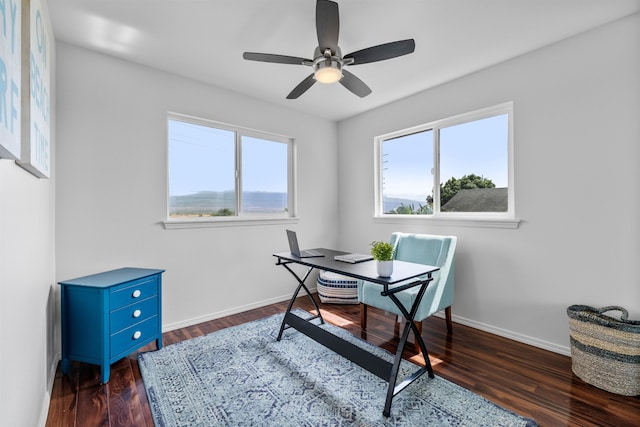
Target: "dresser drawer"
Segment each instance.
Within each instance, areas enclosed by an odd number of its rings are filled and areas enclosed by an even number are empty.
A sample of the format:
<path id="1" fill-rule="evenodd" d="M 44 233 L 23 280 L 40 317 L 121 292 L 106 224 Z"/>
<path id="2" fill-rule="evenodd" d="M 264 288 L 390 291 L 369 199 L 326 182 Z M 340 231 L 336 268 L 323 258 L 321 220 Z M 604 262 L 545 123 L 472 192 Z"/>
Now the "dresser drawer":
<path id="1" fill-rule="evenodd" d="M 128 282 L 110 289 L 110 310 L 114 310 L 158 294 L 158 276 L 152 276 Z"/>
<path id="2" fill-rule="evenodd" d="M 156 296 L 151 297 L 127 306 L 115 310 L 110 313 L 110 330 L 112 334 L 116 333 L 121 330 L 143 321 L 150 317 L 158 314 L 158 297 Z"/>
<path id="3" fill-rule="evenodd" d="M 111 336 L 111 341 L 110 358 L 113 358 L 126 355 L 132 352 L 148 342 L 157 336 L 159 328 L 158 321 L 158 316 L 152 316 L 151 318 L 118 332 Z"/>

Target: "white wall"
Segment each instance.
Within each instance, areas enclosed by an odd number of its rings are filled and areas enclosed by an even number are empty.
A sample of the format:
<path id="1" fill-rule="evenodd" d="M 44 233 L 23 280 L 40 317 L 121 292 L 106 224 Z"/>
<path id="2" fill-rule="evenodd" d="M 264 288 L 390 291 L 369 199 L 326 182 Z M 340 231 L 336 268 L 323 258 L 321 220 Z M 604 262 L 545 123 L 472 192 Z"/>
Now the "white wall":
<path id="1" fill-rule="evenodd" d="M 459 237 L 456 271 L 456 294 L 453 315 L 459 321 L 562 353 L 568 353 L 568 331 L 566 309 L 570 304 L 621 305 L 629 309 L 635 319 L 640 318 L 640 226 L 640 167 L 640 14 L 567 40 L 339 123 L 339 194 L 340 246 L 366 251 L 368 242 L 387 237 L 393 230 L 455 235 Z M 407 224 L 382 224 L 373 221 L 373 136 L 501 103 L 514 101 L 516 215 L 522 221 L 518 230 L 433 225 L 429 221 Z"/>
<path id="2" fill-rule="evenodd" d="M 287 250 L 285 228 L 298 230 L 302 246 L 334 246 L 337 242 L 337 123 L 277 107 L 238 94 L 58 42 L 58 137 L 57 216 L 56 229 L 57 279 L 61 280 L 126 266 L 167 269 L 163 279 L 163 324 L 165 330 L 289 298 L 296 282 L 282 267 L 277 267 L 271 253 Z M 161 224 L 166 215 L 167 161 L 166 112 L 176 112 L 293 137 L 297 145 L 299 223 L 291 224 L 176 230 L 165 230 Z"/>
<path id="3" fill-rule="evenodd" d="M 50 164 L 50 179 L 38 179 L 10 160 L 0 158 L 0 421 L 3 426 L 31 426 L 44 425 L 49 405 L 50 393 L 56 366 L 59 359 L 59 344 L 55 341 L 56 295 L 54 244 L 55 234 L 55 107 L 52 105 L 51 115 Z M 51 63 L 55 65 L 55 50 L 49 56 Z M 55 95 L 54 75 L 52 77 L 52 100 Z"/>

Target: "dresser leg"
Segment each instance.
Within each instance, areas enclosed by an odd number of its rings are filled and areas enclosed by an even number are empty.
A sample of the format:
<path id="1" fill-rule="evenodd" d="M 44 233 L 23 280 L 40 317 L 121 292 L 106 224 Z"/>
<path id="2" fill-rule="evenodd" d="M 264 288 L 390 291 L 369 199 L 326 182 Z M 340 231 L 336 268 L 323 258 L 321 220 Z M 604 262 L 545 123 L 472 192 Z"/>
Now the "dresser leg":
<path id="1" fill-rule="evenodd" d="M 162 339 L 161 337 L 157 339 L 156 340 L 157 350 L 163 349 L 162 348 Z"/>
<path id="2" fill-rule="evenodd" d="M 62 361 L 61 365 L 61 369 L 63 374 L 67 374 L 69 373 L 70 365 L 70 360 L 68 359 L 63 358 Z"/>
<path id="3" fill-rule="evenodd" d="M 101 366 L 101 379 L 100 383 L 102 384 L 106 384 L 109 380 L 110 374 L 110 365 L 108 364 Z"/>

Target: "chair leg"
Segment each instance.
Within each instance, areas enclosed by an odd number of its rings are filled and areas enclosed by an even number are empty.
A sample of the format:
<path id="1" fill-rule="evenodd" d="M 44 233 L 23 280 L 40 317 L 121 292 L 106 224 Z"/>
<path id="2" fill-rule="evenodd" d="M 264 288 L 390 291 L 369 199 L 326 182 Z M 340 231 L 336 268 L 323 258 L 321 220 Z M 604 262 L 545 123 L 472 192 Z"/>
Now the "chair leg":
<path id="1" fill-rule="evenodd" d="M 366 330 L 367 322 L 367 305 L 363 303 L 360 303 L 360 318 L 361 328 L 362 330 Z"/>
<path id="2" fill-rule="evenodd" d="M 447 329 L 448 333 L 451 333 L 452 331 L 452 311 L 451 306 L 445 308 L 445 314 Z"/>
<path id="3" fill-rule="evenodd" d="M 360 318 L 361 328 L 363 331 L 366 330 L 367 322 L 367 305 L 363 303 L 360 303 Z M 452 332 L 452 328 L 451 307 L 445 308 L 445 312 L 447 328 L 448 332 Z M 422 325 L 422 321 L 415 321 L 416 328 L 421 336 L 423 331 Z M 414 336 L 414 346 L 416 353 L 420 353 L 421 351 L 418 341 Z M 394 333 L 394 335 L 397 335 L 397 315 L 396 317 L 396 323 Z"/>

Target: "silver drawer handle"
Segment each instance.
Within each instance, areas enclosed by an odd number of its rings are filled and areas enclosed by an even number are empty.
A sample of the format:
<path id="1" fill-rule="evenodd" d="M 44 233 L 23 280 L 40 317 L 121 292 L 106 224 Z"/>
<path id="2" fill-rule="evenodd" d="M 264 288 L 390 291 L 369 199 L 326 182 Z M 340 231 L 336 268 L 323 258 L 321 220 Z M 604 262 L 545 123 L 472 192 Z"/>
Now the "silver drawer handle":
<path id="1" fill-rule="evenodd" d="M 136 331 L 133 335 L 133 339 L 137 340 L 138 339 L 141 337 L 142 333 L 140 331 Z"/>
<path id="2" fill-rule="evenodd" d="M 140 290 L 136 290 L 132 293 L 132 297 L 135 298 L 137 298 L 141 296 L 141 292 Z"/>
<path id="3" fill-rule="evenodd" d="M 140 317 L 141 313 L 141 310 L 138 309 L 134 311 L 132 315 L 135 319 L 136 318 Z"/>

